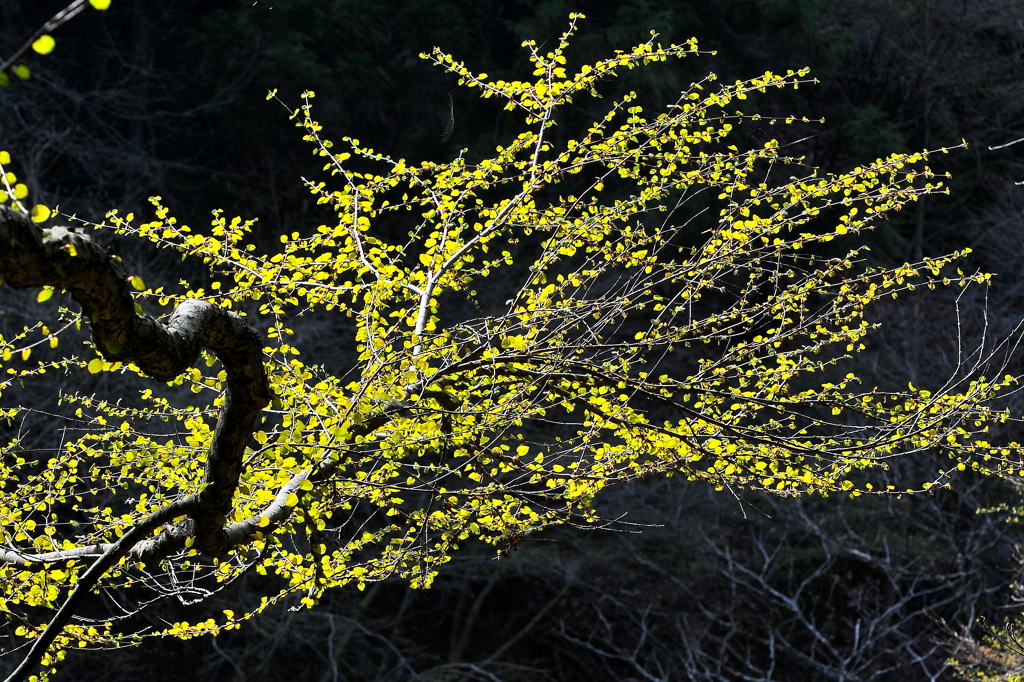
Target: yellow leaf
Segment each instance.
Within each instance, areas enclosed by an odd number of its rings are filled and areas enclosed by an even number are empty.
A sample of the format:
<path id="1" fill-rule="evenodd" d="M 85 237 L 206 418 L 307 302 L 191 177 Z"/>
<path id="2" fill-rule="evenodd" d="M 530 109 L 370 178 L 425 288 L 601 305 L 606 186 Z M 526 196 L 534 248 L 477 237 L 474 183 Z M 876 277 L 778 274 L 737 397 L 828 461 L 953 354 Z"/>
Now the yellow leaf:
<path id="1" fill-rule="evenodd" d="M 111 3 L 111 0 L 89 0 L 91 6 L 98 10 L 104 10 L 108 9 Z"/>
<path id="2" fill-rule="evenodd" d="M 15 198 L 20 200 L 24 198 L 29 194 L 28 189 L 26 185 L 22 183 L 17 183 L 13 189 Z"/>
<path id="3" fill-rule="evenodd" d="M 41 303 L 47 301 L 52 297 L 54 290 L 50 287 L 46 287 L 41 290 L 37 296 L 37 302 Z"/>
<path id="4" fill-rule="evenodd" d="M 40 54 L 48 54 L 55 48 L 55 40 L 50 34 L 44 34 L 32 43 L 32 49 Z"/>
<path id="5" fill-rule="evenodd" d="M 7 164 L 11 164 L 11 159 L 10 154 L 6 151 L 0 151 L 0 165 Z"/>
<path id="6" fill-rule="evenodd" d="M 286 502 L 286 506 L 291 507 L 295 507 L 298 503 L 298 496 L 294 493 L 289 493 Z"/>
<path id="7" fill-rule="evenodd" d="M 269 517 L 261 516 L 259 519 L 258 524 L 257 522 L 258 527 L 265 527 L 269 525 L 270 521 Z"/>
<path id="8" fill-rule="evenodd" d="M 31 218 L 33 222 L 40 223 L 45 221 L 51 217 L 52 213 L 50 209 L 45 205 L 39 204 L 32 209 Z"/>
<path id="9" fill-rule="evenodd" d="M 100 358 L 95 358 L 90 361 L 88 365 L 88 369 L 89 373 L 94 374 L 98 373 L 102 370 L 103 366 L 103 362 Z"/>

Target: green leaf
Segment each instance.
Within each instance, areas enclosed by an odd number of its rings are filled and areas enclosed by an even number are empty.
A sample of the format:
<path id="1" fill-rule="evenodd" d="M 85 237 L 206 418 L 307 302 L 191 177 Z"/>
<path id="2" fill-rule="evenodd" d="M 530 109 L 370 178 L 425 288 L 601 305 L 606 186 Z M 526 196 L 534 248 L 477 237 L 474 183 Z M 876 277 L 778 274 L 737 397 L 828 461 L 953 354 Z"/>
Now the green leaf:
<path id="1" fill-rule="evenodd" d="M 31 73 L 29 68 L 25 65 L 19 64 L 13 68 L 14 74 L 19 78 L 23 80 L 27 80 L 31 77 Z"/>

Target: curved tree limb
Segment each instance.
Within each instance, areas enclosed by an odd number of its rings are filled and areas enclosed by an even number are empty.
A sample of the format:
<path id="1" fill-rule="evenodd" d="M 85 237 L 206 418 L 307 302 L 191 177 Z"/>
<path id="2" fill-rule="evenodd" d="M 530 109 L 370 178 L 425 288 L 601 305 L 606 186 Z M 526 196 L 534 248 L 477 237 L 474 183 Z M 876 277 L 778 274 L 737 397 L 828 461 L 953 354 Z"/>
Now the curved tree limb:
<path id="1" fill-rule="evenodd" d="M 168 505 L 135 524 L 115 543 L 71 550 L 59 558 L 50 554 L 32 555 L 6 550 L 0 553 L 0 561 L 31 569 L 42 568 L 47 560 L 94 559 L 76 587 L 10 680 L 18 680 L 34 668 L 71 616 L 74 608 L 107 570 L 127 555 L 139 561 L 168 555 L 193 536 L 198 550 L 219 557 L 239 541 L 224 525 L 243 466 L 243 454 L 260 411 L 270 402 L 270 390 L 262 359 L 262 338 L 240 316 L 209 303 L 191 300 L 180 304 L 165 324 L 138 310 L 118 261 L 90 237 L 60 226 L 43 230 L 24 214 L 0 205 L 0 277 L 13 288 L 52 287 L 67 290 L 80 305 L 98 351 L 106 360 L 133 363 L 144 373 L 160 381 L 169 381 L 185 371 L 197 360 L 203 347 L 213 352 L 221 362 L 228 377 L 223 402 L 209 451 L 201 491 Z M 152 532 L 180 515 L 190 518 L 147 540 Z"/>

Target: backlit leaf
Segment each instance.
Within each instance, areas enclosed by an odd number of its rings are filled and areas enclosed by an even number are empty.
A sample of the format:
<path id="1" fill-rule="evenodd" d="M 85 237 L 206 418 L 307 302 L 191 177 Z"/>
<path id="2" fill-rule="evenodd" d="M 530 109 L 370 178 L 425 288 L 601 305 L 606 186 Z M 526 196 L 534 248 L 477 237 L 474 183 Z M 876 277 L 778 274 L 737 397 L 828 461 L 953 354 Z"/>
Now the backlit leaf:
<path id="1" fill-rule="evenodd" d="M 32 44 L 32 49 L 40 54 L 48 54 L 55 48 L 55 41 L 53 37 L 48 34 L 44 34 L 37 39 Z"/>

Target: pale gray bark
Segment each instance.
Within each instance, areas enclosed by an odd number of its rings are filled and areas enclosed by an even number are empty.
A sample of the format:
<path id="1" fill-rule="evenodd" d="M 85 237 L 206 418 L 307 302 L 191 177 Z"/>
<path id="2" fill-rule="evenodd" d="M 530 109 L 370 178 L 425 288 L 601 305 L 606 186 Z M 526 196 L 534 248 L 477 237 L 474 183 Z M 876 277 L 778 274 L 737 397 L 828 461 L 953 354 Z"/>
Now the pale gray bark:
<path id="1" fill-rule="evenodd" d="M 10 550 L 0 551 L 0 561 L 31 570 L 41 570 L 48 561 L 76 559 L 93 562 L 42 635 L 36 639 L 28 657 L 8 680 L 22 680 L 33 670 L 52 641 L 69 620 L 76 607 L 104 572 L 126 556 L 138 561 L 155 561 L 183 547 L 186 539 L 193 536 L 198 550 L 217 556 L 248 540 L 256 530 L 253 520 L 224 526 L 243 466 L 243 455 L 259 414 L 270 401 L 270 390 L 263 364 L 262 339 L 240 316 L 210 303 L 192 300 L 181 303 L 165 323 L 137 310 L 127 279 L 112 255 L 89 236 L 59 226 L 43 230 L 22 213 L 0 205 L 0 279 L 18 289 L 48 286 L 67 291 L 81 307 L 97 349 L 106 360 L 132 363 L 154 379 L 167 382 L 190 368 L 205 347 L 222 362 L 227 378 L 223 401 L 208 456 L 201 492 L 175 501 L 136 523 L 118 542 L 44 554 L 28 554 Z M 267 510 L 279 524 L 287 514 L 287 494 L 291 481 Z M 151 533 L 167 523 L 167 529 L 154 537 Z"/>

